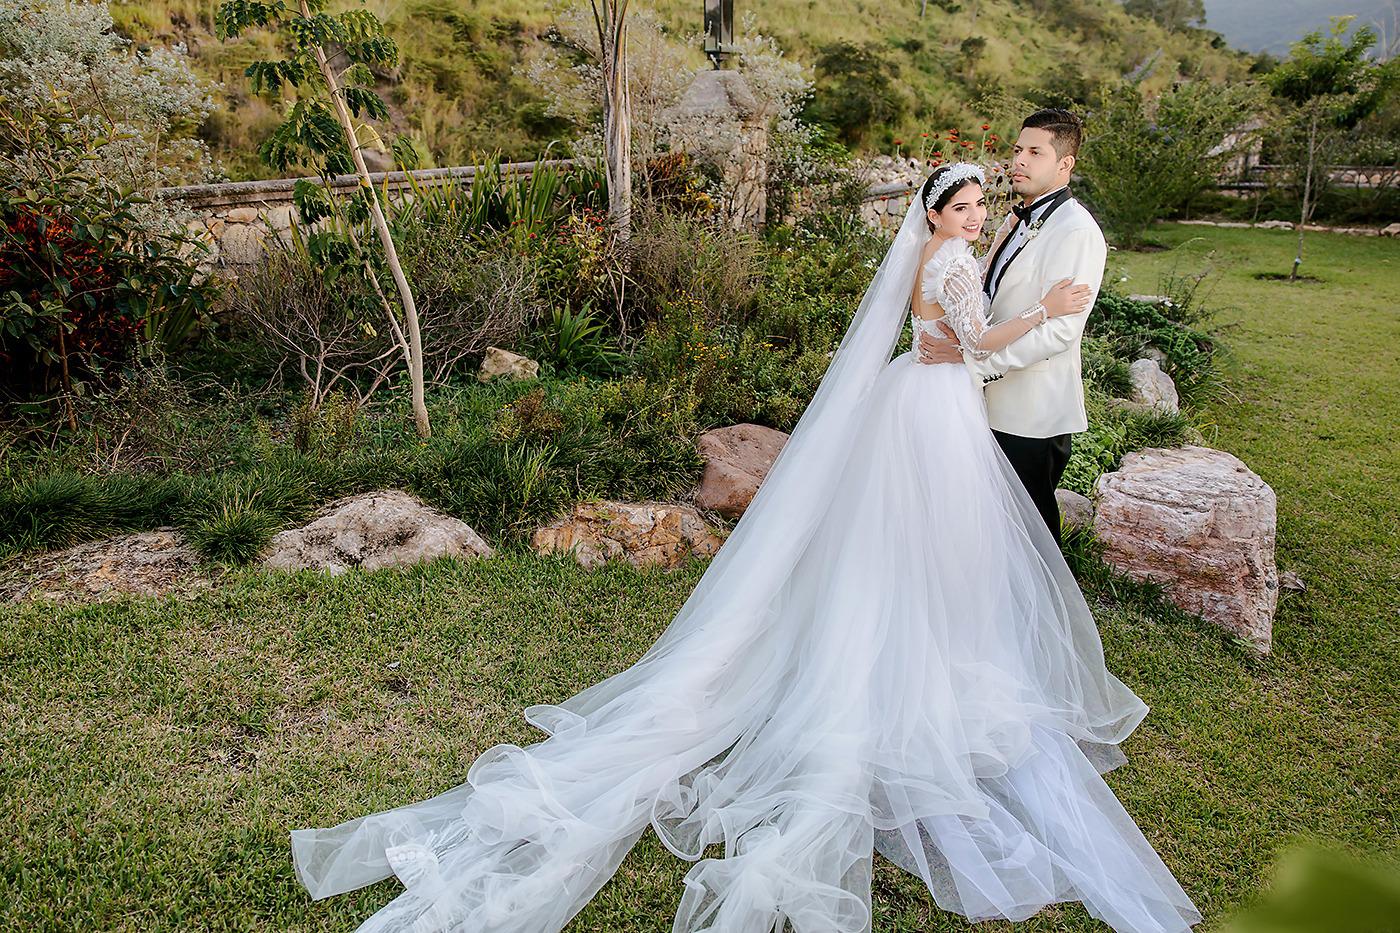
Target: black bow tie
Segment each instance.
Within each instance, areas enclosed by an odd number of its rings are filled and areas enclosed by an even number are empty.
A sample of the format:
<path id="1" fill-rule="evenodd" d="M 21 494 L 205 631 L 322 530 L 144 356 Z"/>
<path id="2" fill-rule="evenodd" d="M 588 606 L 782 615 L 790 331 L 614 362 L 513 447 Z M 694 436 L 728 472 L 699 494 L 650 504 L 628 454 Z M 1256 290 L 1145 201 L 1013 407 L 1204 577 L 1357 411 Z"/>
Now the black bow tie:
<path id="1" fill-rule="evenodd" d="M 1068 197 L 1068 188 L 1062 188 L 1027 205 L 1023 203 L 1014 204 L 1011 209 L 1020 224 L 1030 224 L 1034 213 L 1062 196 Z"/>

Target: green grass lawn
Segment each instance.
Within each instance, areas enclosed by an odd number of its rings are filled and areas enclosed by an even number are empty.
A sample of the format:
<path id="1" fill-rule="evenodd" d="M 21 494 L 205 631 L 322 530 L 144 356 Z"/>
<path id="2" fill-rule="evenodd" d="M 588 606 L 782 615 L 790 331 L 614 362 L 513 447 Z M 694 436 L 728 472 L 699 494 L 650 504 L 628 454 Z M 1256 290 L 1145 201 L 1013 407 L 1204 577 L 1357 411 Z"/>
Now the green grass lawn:
<path id="1" fill-rule="evenodd" d="M 669 622 L 704 569 L 698 564 L 672 574 L 612 566 L 588 573 L 563 560 L 508 552 L 494 561 L 335 577 L 234 571 L 219 588 L 188 599 L 134 600 L 82 607 L 8 606 L 0 626 L 0 710 L 5 726 L 0 772 L 0 930 L 343 930 L 398 892 L 394 882 L 316 904 L 293 879 L 287 830 L 324 825 L 436 793 L 463 780 L 472 758 L 493 743 L 536 740 L 519 713 L 529 703 L 556 701 L 634 661 Z M 1258 889 L 1276 852 L 1299 837 L 1322 838 L 1365 852 L 1400 852 L 1396 820 L 1397 648 L 1400 453 L 1394 435 L 1400 404 L 1400 242 L 1311 235 L 1307 270 L 1322 282 L 1298 285 L 1255 280 L 1253 272 L 1286 270 L 1292 255 L 1289 234 L 1173 226 L 1155 231 L 1171 251 L 1114 256 L 1113 266 L 1132 292 L 1154 292 L 1160 273 L 1195 270 L 1213 252 L 1216 304 L 1229 346 L 1228 391 L 1209 407 L 1213 443 L 1238 454 L 1278 490 L 1280 566 L 1299 572 L 1309 589 L 1284 597 L 1276 622 L 1274 655 L 1256 660 L 1205 625 L 1097 585 L 1093 591 L 1110 666 L 1151 705 L 1152 713 L 1125 747 L 1131 761 L 1108 780 L 1214 926 Z M 570 929 L 669 931 L 686 869 L 648 835 Z M 936 909 L 918 881 L 877 860 L 875 929 L 881 931 L 966 930 L 970 925 Z M 1103 929 L 1077 906 L 1049 909 L 1016 929 L 1066 931 Z"/>

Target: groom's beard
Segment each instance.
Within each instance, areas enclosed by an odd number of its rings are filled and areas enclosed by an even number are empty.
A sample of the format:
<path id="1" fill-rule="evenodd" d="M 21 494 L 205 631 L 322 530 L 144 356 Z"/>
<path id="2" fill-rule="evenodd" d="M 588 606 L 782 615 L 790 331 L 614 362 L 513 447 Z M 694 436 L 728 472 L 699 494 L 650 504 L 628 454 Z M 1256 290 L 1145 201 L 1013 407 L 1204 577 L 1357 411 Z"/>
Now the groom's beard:
<path id="1" fill-rule="evenodd" d="M 1039 185 L 1029 179 L 1020 182 L 1012 181 L 1012 189 L 1015 194 L 1022 198 L 1024 203 L 1028 204 L 1047 192 L 1053 184 Z"/>

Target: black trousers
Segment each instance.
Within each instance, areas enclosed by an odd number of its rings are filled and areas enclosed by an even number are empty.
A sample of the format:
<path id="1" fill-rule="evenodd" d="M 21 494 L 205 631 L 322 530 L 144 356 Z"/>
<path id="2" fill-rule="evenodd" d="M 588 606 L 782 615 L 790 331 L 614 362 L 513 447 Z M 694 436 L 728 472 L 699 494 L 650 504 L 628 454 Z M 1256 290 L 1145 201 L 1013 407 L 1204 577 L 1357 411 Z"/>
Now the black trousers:
<path id="1" fill-rule="evenodd" d="M 1061 519 L 1055 491 L 1069 461 L 1071 450 L 1071 434 L 1064 434 L 1046 438 L 1030 438 L 993 431 L 996 440 L 1010 462 L 1057 543 L 1060 542 Z"/>

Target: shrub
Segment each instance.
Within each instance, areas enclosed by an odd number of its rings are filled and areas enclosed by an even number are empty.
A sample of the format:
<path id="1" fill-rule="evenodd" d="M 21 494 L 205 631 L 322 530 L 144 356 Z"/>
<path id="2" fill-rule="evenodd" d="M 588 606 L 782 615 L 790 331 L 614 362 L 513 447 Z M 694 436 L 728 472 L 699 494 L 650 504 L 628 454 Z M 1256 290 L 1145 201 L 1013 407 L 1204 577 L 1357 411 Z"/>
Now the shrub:
<path id="1" fill-rule="evenodd" d="M 1106 339 L 1120 349 L 1121 355 L 1136 359 L 1149 347 L 1154 347 L 1166 355 L 1165 371 L 1172 377 L 1183 397 L 1188 397 L 1215 378 L 1214 342 L 1210 336 L 1173 317 L 1173 311 L 1183 309 L 1183 315 L 1193 319 L 1196 314 L 1190 302 L 1159 305 L 1134 300 L 1111 290 L 1101 292 L 1086 326 L 1087 336 Z"/>
<path id="2" fill-rule="evenodd" d="M 106 0 L 76 4 L 51 0 L 5 0 L 0 5 L 0 83 L 13 106 L 22 111 L 43 110 L 57 97 L 63 99 L 78 129 L 85 137 L 104 136 L 110 143 L 96 148 L 83 171 L 148 196 L 161 187 L 217 180 L 215 166 L 198 132 L 215 107 L 211 92 L 216 89 L 194 76 L 183 44 L 140 48 L 115 27 Z M 151 200 L 134 209 L 139 221 L 162 230 L 183 213 L 174 205 Z"/>
<path id="3" fill-rule="evenodd" d="M 761 271 L 761 243 L 753 236 L 706 220 L 642 202 L 633 209 L 633 238 L 638 247 L 632 258 L 631 273 L 645 320 L 656 320 L 668 303 L 681 295 L 690 299 L 706 323 L 730 322 L 742 323 L 752 310 Z"/>
<path id="4" fill-rule="evenodd" d="M 88 132 L 70 107 L 56 101 L 26 109 L 13 99 L 0 97 L 0 170 L 9 182 L 0 191 L 0 359 L 4 364 L 0 392 L 20 400 L 60 390 L 70 397 L 126 359 L 137 342 L 152 338 L 177 342 L 206 314 L 216 290 L 198 271 L 197 245 L 182 228 L 157 228 L 139 216 L 142 197 L 90 171 L 90 165 L 114 140 Z M 71 404 L 66 405 L 70 427 L 77 428 Z"/>
<path id="5" fill-rule="evenodd" d="M 1086 141 L 1079 167 L 1086 180 L 1086 196 L 1117 240 L 1130 247 L 1140 243 L 1147 227 L 1213 184 L 1221 166 L 1234 152 L 1222 143 L 1244 123 L 1255 105 L 1256 92 L 1248 86 L 1193 81 L 1177 85 L 1149 103 L 1138 85 L 1128 81 L 1109 91 L 1086 125 Z"/>
<path id="6" fill-rule="evenodd" d="M 345 393 L 363 405 L 403 360 L 394 341 L 371 324 L 381 313 L 371 285 L 353 264 L 346 266 L 319 260 L 311 252 L 312 244 L 298 235 L 289 247 L 269 249 L 262 262 L 241 274 L 229 294 L 228 309 L 239 327 L 260 338 L 275 359 L 275 380 L 284 381 L 289 367 L 299 378 L 310 408 L 318 408 L 333 392 Z"/>
<path id="7" fill-rule="evenodd" d="M 896 123 L 904 114 L 904 99 L 896 90 L 892 79 L 899 74 L 898 65 L 884 58 L 877 47 L 870 45 L 861 46 L 847 41 L 841 41 L 821 47 L 817 53 L 815 91 L 803 114 L 805 120 L 830 126 L 847 145 L 860 143 L 873 126 Z"/>

